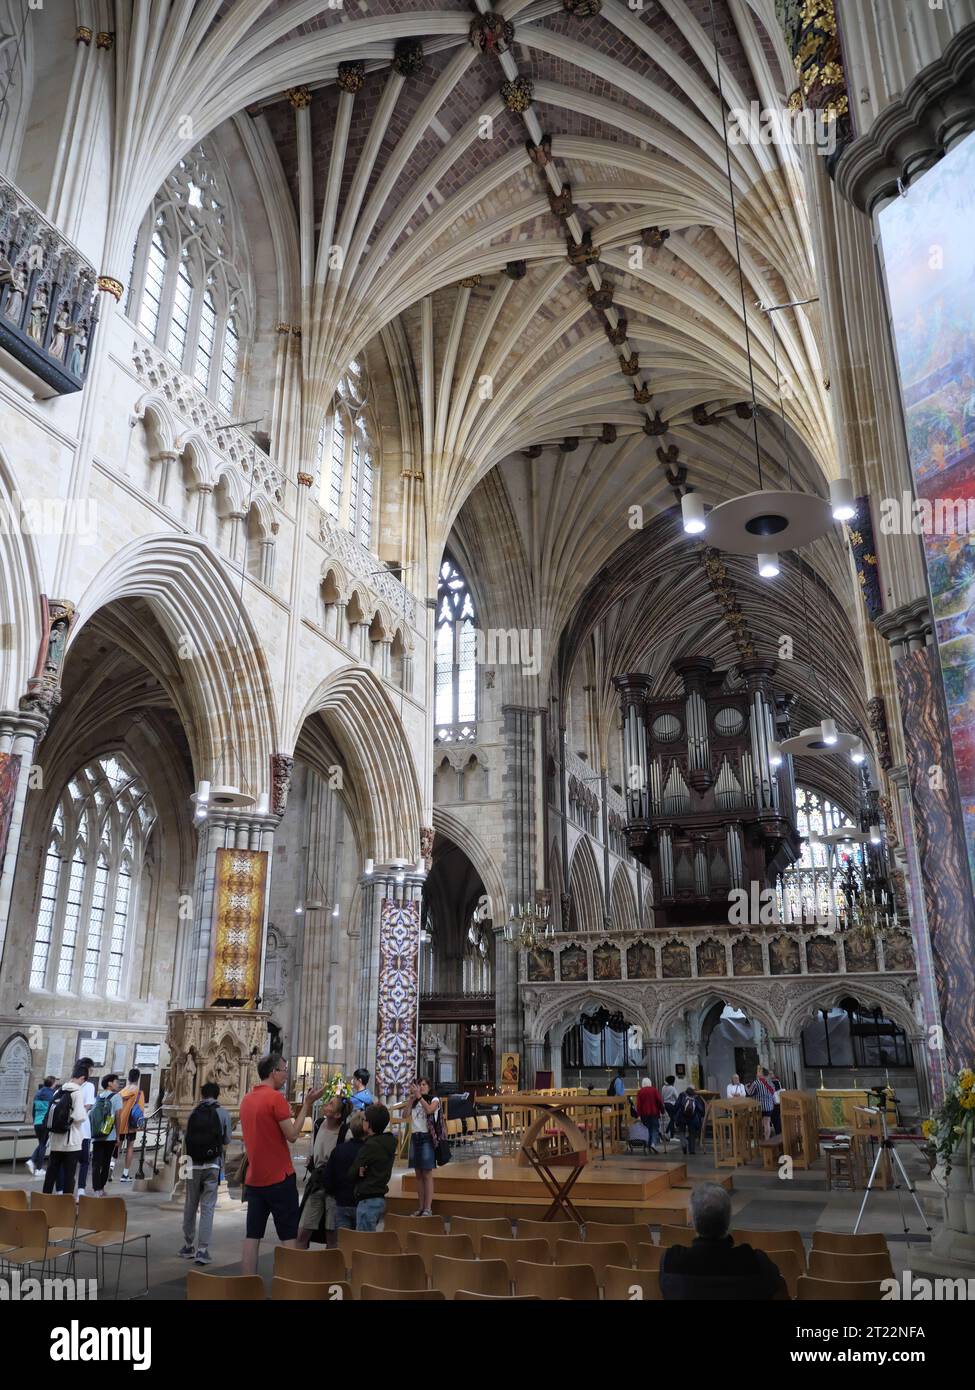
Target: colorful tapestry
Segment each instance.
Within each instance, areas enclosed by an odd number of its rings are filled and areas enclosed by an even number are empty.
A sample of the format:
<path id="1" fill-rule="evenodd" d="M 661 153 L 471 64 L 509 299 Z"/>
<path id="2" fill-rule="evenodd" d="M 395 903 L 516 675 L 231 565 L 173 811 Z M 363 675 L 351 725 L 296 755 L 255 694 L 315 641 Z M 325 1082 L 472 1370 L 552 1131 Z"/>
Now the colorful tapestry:
<path id="1" fill-rule="evenodd" d="M 265 851 L 219 849 L 216 854 L 214 911 L 212 947 L 207 997 L 208 1003 L 220 999 L 243 999 L 251 1008 L 260 990 L 260 982 L 268 856 Z"/>
<path id="2" fill-rule="evenodd" d="M 418 956 L 420 921 L 420 905 L 418 901 L 401 902 L 384 898 L 381 907 L 379 949 L 379 997 L 376 1066 L 376 1097 L 401 1096 L 409 1082 L 416 1076 L 418 1015 Z"/>
<path id="3" fill-rule="evenodd" d="M 873 620 L 883 613 L 884 607 L 878 568 L 873 525 L 869 498 L 865 496 L 855 499 L 856 515 L 848 524 L 849 538 L 859 584 L 869 618 Z"/>
<path id="4" fill-rule="evenodd" d="M 12 820 L 21 764 L 21 758 L 19 754 L 0 753 L 0 869 L 2 866 Z"/>
<path id="5" fill-rule="evenodd" d="M 950 744 L 945 735 L 945 718 L 935 648 L 926 648 L 903 657 L 896 665 L 898 695 L 902 710 L 910 712 L 904 723 L 905 751 L 913 806 L 917 856 L 921 867 L 926 911 L 944 1035 L 945 1064 L 949 1071 L 957 1071 L 975 1056 L 975 1012 L 971 1009 L 975 991 L 975 904 L 972 897 Z"/>
<path id="6" fill-rule="evenodd" d="M 975 882 L 975 236 L 975 135 L 971 135 L 878 214 L 895 348 L 917 499 L 890 499 L 884 505 L 906 531 L 922 535 L 931 592 L 952 747 L 965 824 L 971 877 Z"/>
<path id="7" fill-rule="evenodd" d="M 923 878 L 914 834 L 913 819 L 908 805 L 898 797 L 898 826 L 908 864 L 907 887 L 909 897 L 913 944 L 926 1043 L 925 1050 L 932 1103 L 936 1106 L 943 1102 L 945 1090 L 945 1062 L 944 1049 L 930 1044 L 940 1040 L 940 1009 L 929 927 L 922 892 Z"/>

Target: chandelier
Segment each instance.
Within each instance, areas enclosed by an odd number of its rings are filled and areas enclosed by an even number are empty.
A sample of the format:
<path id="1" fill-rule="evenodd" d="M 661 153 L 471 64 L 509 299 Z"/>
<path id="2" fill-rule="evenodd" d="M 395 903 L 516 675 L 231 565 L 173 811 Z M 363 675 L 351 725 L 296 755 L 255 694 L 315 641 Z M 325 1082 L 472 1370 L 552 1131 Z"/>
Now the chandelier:
<path id="1" fill-rule="evenodd" d="M 554 937 L 555 930 L 551 915 L 551 906 L 547 903 L 509 905 L 509 916 L 504 928 L 504 939 L 517 950 L 532 950 L 542 941 Z"/>
<path id="2" fill-rule="evenodd" d="M 845 904 L 842 920 L 844 930 L 851 935 L 866 938 L 884 937 L 897 926 L 895 902 L 893 892 L 885 886 L 884 881 L 873 876 L 866 876 L 862 885 L 858 885 L 852 863 L 848 862 L 842 874 L 842 888 Z"/>

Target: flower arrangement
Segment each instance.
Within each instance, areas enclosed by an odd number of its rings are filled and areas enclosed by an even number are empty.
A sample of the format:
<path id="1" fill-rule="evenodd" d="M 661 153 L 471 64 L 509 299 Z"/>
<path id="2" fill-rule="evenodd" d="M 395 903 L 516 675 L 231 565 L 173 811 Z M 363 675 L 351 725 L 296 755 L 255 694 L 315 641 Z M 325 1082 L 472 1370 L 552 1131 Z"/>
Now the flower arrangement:
<path id="1" fill-rule="evenodd" d="M 966 1165 L 971 1169 L 973 1141 L 975 1137 L 975 1071 L 968 1066 L 949 1079 L 943 1104 L 922 1126 L 922 1132 L 935 1152 L 936 1160 L 944 1163 L 946 1176 L 951 1172 L 952 1158 L 959 1146 L 964 1148 Z"/>

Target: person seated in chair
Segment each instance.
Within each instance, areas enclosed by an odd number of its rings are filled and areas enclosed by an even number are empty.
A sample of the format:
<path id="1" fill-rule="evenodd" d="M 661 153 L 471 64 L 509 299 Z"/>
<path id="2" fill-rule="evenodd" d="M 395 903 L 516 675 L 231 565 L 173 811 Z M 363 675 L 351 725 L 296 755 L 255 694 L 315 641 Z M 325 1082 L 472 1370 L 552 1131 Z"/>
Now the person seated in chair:
<path id="1" fill-rule="evenodd" d="M 660 1267 L 660 1287 L 663 1300 L 688 1301 L 708 1301 L 731 1300 L 764 1301 L 788 1297 L 784 1280 L 769 1256 L 747 1244 L 736 1244 L 730 1234 L 731 1200 L 727 1191 L 715 1183 L 704 1183 L 694 1189 L 690 1199 L 690 1215 L 697 1235 L 691 1246 L 671 1246 L 664 1252 Z"/>

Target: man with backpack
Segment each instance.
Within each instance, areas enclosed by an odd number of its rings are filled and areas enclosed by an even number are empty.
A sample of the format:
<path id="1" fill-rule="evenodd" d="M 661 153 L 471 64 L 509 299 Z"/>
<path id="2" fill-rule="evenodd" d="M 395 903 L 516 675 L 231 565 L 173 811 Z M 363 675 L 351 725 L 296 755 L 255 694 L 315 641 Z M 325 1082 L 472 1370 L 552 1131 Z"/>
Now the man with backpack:
<path id="1" fill-rule="evenodd" d="M 54 1096 L 54 1089 L 57 1083 L 57 1078 L 53 1076 L 46 1076 L 38 1087 L 34 1097 L 32 1119 L 37 1145 L 26 1165 L 31 1174 L 36 1177 L 43 1176 L 43 1168 L 47 1139 L 45 1120 Z"/>
<path id="2" fill-rule="evenodd" d="M 688 1086 L 681 1097 L 676 1122 L 678 1130 L 683 1132 L 681 1143 L 682 1151 L 693 1155 L 696 1151 L 696 1143 L 701 1131 L 705 1115 L 705 1106 L 701 1097 L 697 1095 L 693 1087 Z"/>
<path id="3" fill-rule="evenodd" d="M 204 1083 L 201 1089 L 201 1100 L 187 1119 L 184 1141 L 184 1158 L 191 1161 L 185 1174 L 186 1185 L 183 1224 L 184 1244 L 178 1253 L 181 1257 L 194 1260 L 198 1266 L 212 1263 L 209 1246 L 217 1197 L 225 1150 L 231 1139 L 232 1127 L 229 1113 L 218 1104 L 219 1086 L 213 1081 Z M 196 1229 L 199 1208 L 199 1234 Z"/>
<path id="4" fill-rule="evenodd" d="M 45 1194 L 58 1192 L 73 1195 L 77 1166 L 82 1150 L 84 1127 L 89 1116 L 83 1100 L 83 1086 L 87 1076 L 87 1067 L 80 1062 L 75 1064 L 71 1079 L 56 1089 L 45 1121 L 48 1138 L 49 1155 L 43 1190 Z"/>
<path id="5" fill-rule="evenodd" d="M 133 1181 L 129 1174 L 137 1136 L 141 1124 L 144 1120 L 144 1113 L 141 1106 L 140 1072 L 138 1068 L 133 1068 L 128 1072 L 127 1085 L 120 1091 L 121 1105 L 117 1113 L 116 1122 L 120 1158 L 124 1147 L 122 1182 L 127 1183 Z"/>
<path id="6" fill-rule="evenodd" d="M 89 1123 L 91 1131 L 91 1156 L 92 1189 L 94 1197 L 103 1197 L 105 1186 L 108 1180 L 116 1142 L 116 1117 L 123 1104 L 119 1093 L 120 1079 L 117 1074 L 111 1073 L 102 1077 L 99 1092 L 89 1116 Z"/>

